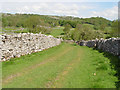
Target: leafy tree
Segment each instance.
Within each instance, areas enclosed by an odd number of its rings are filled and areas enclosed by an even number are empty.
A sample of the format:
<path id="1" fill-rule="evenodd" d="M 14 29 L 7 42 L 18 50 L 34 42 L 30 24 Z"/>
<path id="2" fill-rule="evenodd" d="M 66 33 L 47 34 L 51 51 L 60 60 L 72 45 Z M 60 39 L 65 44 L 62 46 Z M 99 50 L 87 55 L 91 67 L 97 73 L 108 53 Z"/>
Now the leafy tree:
<path id="1" fill-rule="evenodd" d="M 39 18 L 35 16 L 33 16 L 29 17 L 26 21 L 26 27 L 34 29 L 35 28 L 36 28 L 39 23 Z"/>
<path id="2" fill-rule="evenodd" d="M 72 27 L 68 24 L 66 24 L 64 30 L 62 30 L 66 33 L 64 34 L 68 34 L 71 28 Z"/>
<path id="3" fill-rule="evenodd" d="M 114 37 L 120 37 L 120 28 L 119 23 L 120 21 L 116 20 L 117 21 L 113 21 L 112 26 L 112 30 L 111 35 Z"/>
<path id="4" fill-rule="evenodd" d="M 71 36 L 73 36 L 71 38 L 76 41 L 85 40 L 90 40 L 98 38 L 102 38 L 103 37 L 102 33 L 101 33 L 98 31 L 91 30 L 93 29 L 89 26 L 86 26 L 79 24 L 77 25 L 75 30 Z"/>

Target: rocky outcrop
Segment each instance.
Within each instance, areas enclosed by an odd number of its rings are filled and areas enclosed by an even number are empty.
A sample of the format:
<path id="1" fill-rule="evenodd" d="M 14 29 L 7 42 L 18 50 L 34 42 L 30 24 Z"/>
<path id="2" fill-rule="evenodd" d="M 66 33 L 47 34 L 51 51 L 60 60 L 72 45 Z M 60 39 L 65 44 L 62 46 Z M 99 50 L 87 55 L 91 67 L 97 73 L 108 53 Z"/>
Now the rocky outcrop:
<path id="1" fill-rule="evenodd" d="M 120 38 L 112 38 L 108 39 L 103 39 L 97 40 L 99 39 L 87 41 L 81 41 L 80 44 L 82 46 L 86 46 L 95 48 L 108 52 L 114 54 L 112 55 L 116 55 L 120 57 Z"/>
<path id="2" fill-rule="evenodd" d="M 1 50 L 0 57 L 0 61 L 5 61 L 11 59 L 9 58 L 19 57 L 23 55 L 30 54 L 35 52 L 42 51 L 42 50 L 50 48 L 60 44 L 61 43 L 61 39 L 54 38 L 54 37 L 50 35 L 48 36 L 45 35 L 40 33 L 41 34 L 26 33 L 22 33 L 24 34 L 15 34 L 9 35 L 3 34 L 5 35 L 0 35 L 1 40 L 0 43 L 0 52 Z"/>

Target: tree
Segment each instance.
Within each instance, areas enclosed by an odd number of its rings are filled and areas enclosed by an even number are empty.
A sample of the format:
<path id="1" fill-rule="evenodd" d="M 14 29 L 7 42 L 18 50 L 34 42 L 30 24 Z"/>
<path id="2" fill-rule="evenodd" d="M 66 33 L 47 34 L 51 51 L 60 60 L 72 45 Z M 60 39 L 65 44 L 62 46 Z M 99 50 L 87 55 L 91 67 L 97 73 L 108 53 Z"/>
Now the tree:
<path id="1" fill-rule="evenodd" d="M 75 29 L 75 30 L 71 36 L 72 39 L 76 41 L 85 40 L 90 40 L 98 38 L 102 38 L 104 36 L 98 31 L 91 30 L 93 29 L 89 26 L 85 26 L 85 25 L 78 24 Z"/>
<path id="2" fill-rule="evenodd" d="M 36 16 L 30 16 L 26 21 L 26 27 L 34 29 L 35 27 L 36 29 L 36 27 L 39 23 L 40 22 L 38 17 Z"/>
<path id="3" fill-rule="evenodd" d="M 64 30 L 62 30 L 66 33 L 64 34 L 68 34 L 71 28 L 72 27 L 68 24 L 66 24 Z"/>
<path id="4" fill-rule="evenodd" d="M 74 32 L 73 31 L 73 35 L 71 35 L 73 39 L 73 40 L 78 41 L 81 39 L 81 36 L 80 36 L 83 25 L 79 24 L 77 24 Z"/>
<path id="5" fill-rule="evenodd" d="M 120 37 L 120 26 L 119 25 L 120 21 L 116 20 L 117 21 L 113 21 L 112 26 L 112 30 L 111 35 L 114 37 Z"/>

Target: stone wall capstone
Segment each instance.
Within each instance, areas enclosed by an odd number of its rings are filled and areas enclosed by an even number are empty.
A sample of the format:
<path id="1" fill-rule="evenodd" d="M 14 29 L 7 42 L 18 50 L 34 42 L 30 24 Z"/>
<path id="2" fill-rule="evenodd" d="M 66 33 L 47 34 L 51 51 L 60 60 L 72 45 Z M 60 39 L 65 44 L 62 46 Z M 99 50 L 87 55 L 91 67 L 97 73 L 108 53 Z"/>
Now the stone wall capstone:
<path id="1" fill-rule="evenodd" d="M 30 54 L 35 52 L 42 51 L 42 50 L 50 48 L 56 46 L 60 44 L 62 40 L 57 38 L 54 38 L 54 37 L 50 35 L 49 36 L 39 33 L 40 34 L 26 33 L 20 34 L 22 33 L 18 34 L 16 34 L 8 35 L 6 34 L 0 35 L 1 40 L 0 43 L 0 51 L 3 53 L 0 53 L 0 61 L 5 61 L 15 57 L 19 57 L 23 55 Z"/>
<path id="2" fill-rule="evenodd" d="M 116 55 L 120 57 L 120 38 L 112 38 L 108 39 L 103 39 L 97 40 L 99 39 L 86 41 L 82 41 L 78 44 L 80 44 L 80 46 L 86 46 L 99 49 L 110 53 L 114 55 Z"/>

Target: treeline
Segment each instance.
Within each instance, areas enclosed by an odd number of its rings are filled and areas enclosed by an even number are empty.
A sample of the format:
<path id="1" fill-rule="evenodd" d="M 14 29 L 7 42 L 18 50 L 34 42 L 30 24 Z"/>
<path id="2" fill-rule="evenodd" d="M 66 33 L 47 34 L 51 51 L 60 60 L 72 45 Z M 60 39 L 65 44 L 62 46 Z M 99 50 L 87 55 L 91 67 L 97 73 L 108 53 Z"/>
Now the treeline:
<path id="1" fill-rule="evenodd" d="M 29 32 L 36 33 L 42 32 L 43 33 L 50 33 L 51 29 L 50 31 L 50 27 L 55 27 L 57 22 L 57 20 L 49 18 L 49 17 L 41 15 L 27 14 L 2 14 L 2 26 L 5 27 L 17 27 L 28 28 Z"/>
<path id="2" fill-rule="evenodd" d="M 64 26 L 65 28 L 65 36 L 68 37 L 69 37 L 75 40 L 79 40 L 83 39 L 85 40 L 97 38 L 101 38 L 104 37 L 104 34 L 109 35 L 106 37 L 119 37 L 120 35 L 117 34 L 119 33 L 118 26 L 118 21 L 111 21 L 101 17 L 83 18 L 74 17 L 68 16 L 54 16 L 46 15 L 28 14 L 14 14 L 2 13 L 2 27 L 16 27 L 27 28 L 29 32 L 35 33 L 39 33 L 40 32 L 50 34 L 52 26 L 53 27 L 60 26 Z M 73 28 L 76 29 L 72 31 L 69 29 Z M 87 25 L 89 26 L 84 26 L 84 24 L 89 24 Z M 90 25 L 94 26 L 91 28 L 89 25 Z M 112 29 L 112 30 L 109 29 L 113 28 Z"/>
<path id="3" fill-rule="evenodd" d="M 64 19 L 59 21 L 59 23 L 62 27 L 63 26 L 67 24 L 69 24 L 74 28 L 76 28 L 76 25 L 79 24 L 87 24 L 94 25 L 94 29 L 97 30 L 104 30 L 106 26 L 107 27 L 111 27 L 112 23 L 112 21 L 110 21 L 101 17 L 93 17 L 91 18 L 84 18 L 86 19 L 80 18 L 74 18 L 71 20 L 67 19 L 67 20 Z"/>
<path id="4" fill-rule="evenodd" d="M 27 14 L 2 14 L 2 19 L 3 17 L 2 23 L 3 21 L 3 27 L 9 26 L 22 27 L 27 27 L 26 23 L 30 23 L 31 22 L 36 21 L 37 26 L 38 25 L 47 26 L 53 27 L 58 26 L 65 26 L 66 24 L 70 24 L 72 28 L 75 28 L 77 24 L 89 24 L 94 25 L 94 29 L 97 30 L 102 30 L 106 27 L 111 26 L 112 22 L 101 17 L 96 17 L 88 18 L 84 19 L 82 18 L 68 17 L 70 16 L 66 17 L 62 17 L 54 16 L 55 17 L 51 16 L 43 15 Z"/>

